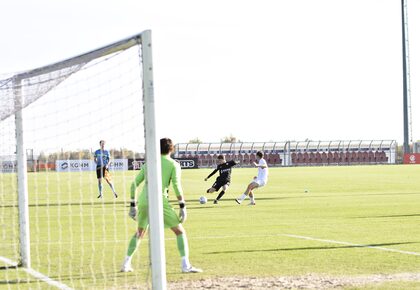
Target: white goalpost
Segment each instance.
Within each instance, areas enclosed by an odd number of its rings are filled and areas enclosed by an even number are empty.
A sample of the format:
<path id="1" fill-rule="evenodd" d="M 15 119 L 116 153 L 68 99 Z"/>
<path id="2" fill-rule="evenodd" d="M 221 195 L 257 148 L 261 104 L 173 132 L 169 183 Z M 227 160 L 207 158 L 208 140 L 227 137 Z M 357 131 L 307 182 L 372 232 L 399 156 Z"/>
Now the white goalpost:
<path id="1" fill-rule="evenodd" d="M 166 270 L 163 221 L 160 154 L 158 139 L 156 132 L 151 31 L 147 30 L 141 33 L 87 53 L 36 69 L 19 73 L 0 81 L 0 222 L 3 226 L 0 235 L 4 241 L 0 247 L 0 267 L 7 269 L 2 273 L 6 282 L 16 280 L 34 284 L 43 289 L 45 283 L 64 289 L 97 287 L 101 288 L 128 287 L 148 284 L 150 271 L 152 289 L 166 289 Z M 119 273 L 119 267 L 125 254 L 130 237 L 138 225 L 128 218 L 128 210 L 130 186 L 142 162 L 147 162 L 148 169 L 147 182 L 149 198 L 150 243 L 141 250 L 136 262 L 137 270 L 132 273 Z M 110 177 L 100 183 L 96 176 L 93 152 L 99 148 L 98 140 L 105 140 L 110 156 Z M 111 183 L 118 194 L 117 198 L 109 193 Z M 101 187 L 104 193 L 103 198 L 96 198 Z"/>
<path id="2" fill-rule="evenodd" d="M 150 234 L 152 276 L 153 289 L 166 289 L 166 272 L 164 240 L 162 194 L 160 156 L 160 152 L 159 145 L 157 141 L 155 121 L 153 72 L 151 42 L 151 37 L 150 30 L 144 34 L 143 43 L 143 89 L 144 101 L 146 149 L 146 160 L 148 160 L 148 192 L 158 194 L 149 194 L 149 212 Z"/>

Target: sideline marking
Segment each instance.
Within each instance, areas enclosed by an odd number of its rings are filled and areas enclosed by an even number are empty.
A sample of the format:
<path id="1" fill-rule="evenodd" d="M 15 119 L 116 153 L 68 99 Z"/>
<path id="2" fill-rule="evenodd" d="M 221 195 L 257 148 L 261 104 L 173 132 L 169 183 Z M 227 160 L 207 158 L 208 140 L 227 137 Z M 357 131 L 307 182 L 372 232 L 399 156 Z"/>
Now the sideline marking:
<path id="1" fill-rule="evenodd" d="M 415 252 L 405 251 L 388 248 L 375 246 L 359 244 L 352 243 L 339 241 L 323 239 L 316 238 L 297 235 L 289 234 L 281 234 L 284 236 L 293 238 L 309 240 L 322 242 L 334 244 L 348 245 L 351 246 L 363 248 L 368 248 L 380 250 L 385 251 L 394 252 L 398 253 L 411 255 L 420 256 L 420 253 Z"/>

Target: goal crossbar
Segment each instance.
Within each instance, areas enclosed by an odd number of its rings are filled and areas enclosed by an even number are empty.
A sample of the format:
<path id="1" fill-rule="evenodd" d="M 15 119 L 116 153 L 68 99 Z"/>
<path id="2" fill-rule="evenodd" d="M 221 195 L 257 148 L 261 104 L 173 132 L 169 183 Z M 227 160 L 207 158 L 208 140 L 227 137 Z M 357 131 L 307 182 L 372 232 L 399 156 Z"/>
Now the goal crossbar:
<path id="1" fill-rule="evenodd" d="M 52 72 L 66 67 L 83 64 L 88 62 L 96 58 L 103 57 L 119 51 L 127 49 L 135 45 L 141 44 L 142 40 L 142 36 L 143 32 L 127 38 L 111 44 L 83 54 L 39 68 L 34 69 L 26 72 L 21 73 L 15 76 L 16 79 L 25 79 Z"/>

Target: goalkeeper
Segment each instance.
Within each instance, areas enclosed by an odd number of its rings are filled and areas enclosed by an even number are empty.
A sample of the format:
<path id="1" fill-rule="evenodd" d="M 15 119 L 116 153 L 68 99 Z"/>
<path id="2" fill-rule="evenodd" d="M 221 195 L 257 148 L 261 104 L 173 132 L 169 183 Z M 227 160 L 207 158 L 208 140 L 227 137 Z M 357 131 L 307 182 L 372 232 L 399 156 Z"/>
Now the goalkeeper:
<path id="1" fill-rule="evenodd" d="M 181 223 L 185 222 L 187 215 L 186 208 L 181 183 L 181 169 L 179 164 L 169 156 L 175 150 L 171 139 L 164 138 L 160 140 L 161 157 L 162 179 L 163 211 L 165 228 L 169 228 L 176 234 L 177 245 L 181 258 L 181 268 L 183 273 L 195 273 L 202 272 L 202 270 L 194 267 L 190 264 L 189 257 L 189 251 L 186 233 Z M 143 166 L 140 172 L 135 179 L 131 186 L 131 199 L 129 216 L 137 220 L 138 226 L 137 231 L 129 243 L 127 254 L 120 272 L 129 272 L 133 271 L 131 264 L 131 260 L 133 255 L 145 234 L 148 227 L 148 197 L 147 186 L 144 186 L 138 198 L 136 207 L 135 195 L 137 187 L 145 180 L 146 176 L 147 167 Z M 177 197 L 180 209 L 178 217 L 175 211 L 169 203 L 168 194 L 169 187 L 171 180 L 174 191 Z"/>

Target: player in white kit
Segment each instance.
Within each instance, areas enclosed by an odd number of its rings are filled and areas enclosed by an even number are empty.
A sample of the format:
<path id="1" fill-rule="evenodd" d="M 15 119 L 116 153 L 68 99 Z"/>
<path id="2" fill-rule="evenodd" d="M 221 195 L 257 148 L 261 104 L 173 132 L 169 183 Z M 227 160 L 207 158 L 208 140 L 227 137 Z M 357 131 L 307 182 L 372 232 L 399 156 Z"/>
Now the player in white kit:
<path id="1" fill-rule="evenodd" d="M 250 200 L 250 204 L 248 205 L 255 205 L 255 199 L 254 195 L 253 190 L 264 186 L 267 184 L 268 178 L 268 168 L 266 160 L 263 157 L 263 152 L 259 151 L 256 154 L 256 159 L 258 163 L 254 162 L 254 166 L 258 167 L 258 174 L 248 186 L 244 193 L 239 197 L 235 199 L 238 204 L 241 204 L 244 199 L 249 195 Z"/>

